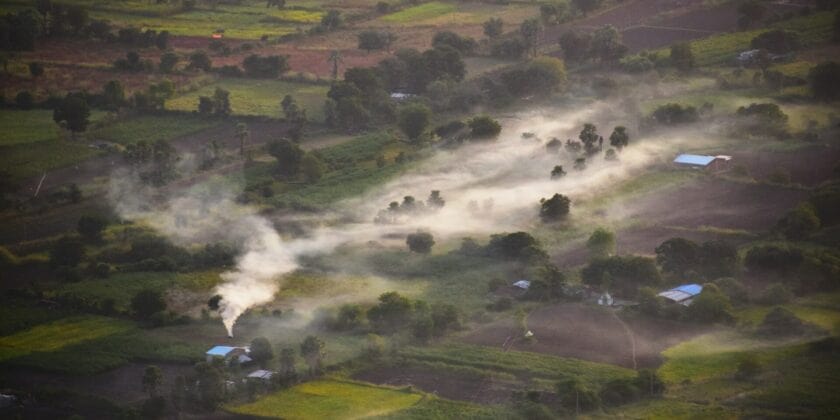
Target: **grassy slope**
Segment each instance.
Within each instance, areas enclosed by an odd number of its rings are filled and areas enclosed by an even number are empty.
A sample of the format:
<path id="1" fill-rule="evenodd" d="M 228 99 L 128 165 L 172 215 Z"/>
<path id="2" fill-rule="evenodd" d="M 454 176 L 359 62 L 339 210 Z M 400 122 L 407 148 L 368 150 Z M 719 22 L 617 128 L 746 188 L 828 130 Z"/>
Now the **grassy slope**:
<path id="1" fill-rule="evenodd" d="M 235 413 L 290 419 L 360 418 L 387 414 L 407 408 L 421 400 L 421 394 L 353 382 L 326 379 L 309 382 L 266 396 L 255 402 L 235 407 L 228 408 Z"/>

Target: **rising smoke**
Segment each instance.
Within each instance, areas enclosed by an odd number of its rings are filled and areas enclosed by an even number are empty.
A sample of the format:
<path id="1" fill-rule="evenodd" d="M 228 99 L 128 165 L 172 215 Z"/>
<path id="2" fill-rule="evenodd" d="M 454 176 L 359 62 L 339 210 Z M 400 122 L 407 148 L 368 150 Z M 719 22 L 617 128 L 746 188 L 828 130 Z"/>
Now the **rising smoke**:
<path id="1" fill-rule="evenodd" d="M 158 197 L 161 193 L 142 187 L 130 173 L 112 176 L 110 198 L 120 215 L 130 220 L 143 220 L 176 243 L 192 244 L 222 241 L 235 243 L 241 251 L 235 269 L 222 274 L 223 282 L 215 291 L 222 296 L 220 313 L 230 336 L 237 318 L 249 308 L 273 301 L 281 276 L 296 269 L 300 256 L 329 252 L 342 243 L 376 240 L 389 233 L 405 233 L 425 228 L 441 239 L 467 233 L 489 233 L 529 228 L 536 219 L 539 199 L 561 192 L 574 200 L 591 196 L 600 188 L 623 179 L 687 144 L 703 142 L 708 134 L 686 132 L 662 134 L 657 137 L 641 139 L 631 127 L 631 146 L 622 152 L 618 162 L 604 161 L 603 155 L 592 158 L 584 171 L 571 171 L 573 159 L 564 153 L 552 154 L 546 152 L 545 143 L 553 137 L 574 139 L 584 122 L 593 121 L 601 127 L 602 135 L 607 138 L 612 127 L 638 117 L 623 114 L 603 101 L 575 111 L 551 109 L 524 113 L 503 120 L 504 130 L 496 142 L 467 145 L 457 150 L 438 153 L 411 172 L 362 196 L 339 203 L 335 211 L 345 217 L 324 216 L 324 221 L 311 229 L 305 238 L 282 239 L 269 220 L 251 207 L 236 203 L 233 185 L 217 183 L 198 187 L 174 197 Z M 413 218 L 397 226 L 373 224 L 374 215 L 390 201 L 400 201 L 406 194 L 422 199 L 432 190 L 440 190 L 448 202 L 439 212 Z M 550 180 L 549 173 L 553 165 L 564 165 L 569 174 L 560 180 Z M 477 216 L 470 202 L 493 203 Z M 535 133 L 533 138 L 522 138 L 522 132 Z M 336 220 L 347 220 L 347 214 L 354 223 L 337 223 Z"/>

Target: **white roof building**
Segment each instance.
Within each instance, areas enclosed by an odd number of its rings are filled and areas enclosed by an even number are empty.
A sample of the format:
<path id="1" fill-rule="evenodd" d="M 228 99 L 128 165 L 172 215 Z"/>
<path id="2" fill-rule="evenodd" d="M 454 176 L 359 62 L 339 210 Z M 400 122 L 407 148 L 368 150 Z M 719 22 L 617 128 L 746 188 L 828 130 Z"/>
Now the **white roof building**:
<path id="1" fill-rule="evenodd" d="M 514 281 L 513 286 L 524 290 L 528 290 L 530 286 L 531 282 L 527 280 L 519 280 L 515 282 Z"/>

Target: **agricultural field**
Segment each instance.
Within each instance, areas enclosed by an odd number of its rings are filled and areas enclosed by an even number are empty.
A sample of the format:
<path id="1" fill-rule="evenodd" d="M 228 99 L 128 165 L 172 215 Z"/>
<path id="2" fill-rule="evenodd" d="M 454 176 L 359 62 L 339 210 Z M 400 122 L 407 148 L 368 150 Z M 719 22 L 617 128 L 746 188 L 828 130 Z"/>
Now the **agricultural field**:
<path id="1" fill-rule="evenodd" d="M 359 418 L 386 415 L 406 409 L 419 402 L 424 397 L 416 392 L 378 387 L 360 383 L 332 380 L 321 380 L 302 384 L 280 393 L 266 397 L 257 402 L 230 408 L 234 413 L 262 416 L 277 416 L 290 419 L 317 419 L 343 417 L 348 418 Z"/>
<path id="2" fill-rule="evenodd" d="M 292 95 L 301 108 L 307 111 L 307 117 L 315 121 L 323 121 L 323 105 L 328 87 L 323 85 L 311 84 L 300 84 L 281 81 L 234 79 L 223 79 L 217 83 L 209 85 L 167 101 L 166 105 L 167 109 L 182 111 L 197 111 L 199 96 L 212 96 L 215 88 L 222 88 L 230 92 L 230 101 L 233 115 L 262 116 L 274 118 L 282 117 L 280 102 L 285 95 Z"/>
<path id="3" fill-rule="evenodd" d="M 835 418 L 840 416 L 840 282 L 840 141 L 840 101 L 837 33 L 840 12 L 830 2 L 614 1 L 559 3 L 353 0 L 223 1 L 69 0 L 53 3 L 12 0 L 0 4 L 0 94 L 0 390 L 0 418 L 544 419 L 567 418 Z M 797 32 L 801 43 L 784 61 L 737 66 L 733 59 L 758 36 L 778 28 Z"/>

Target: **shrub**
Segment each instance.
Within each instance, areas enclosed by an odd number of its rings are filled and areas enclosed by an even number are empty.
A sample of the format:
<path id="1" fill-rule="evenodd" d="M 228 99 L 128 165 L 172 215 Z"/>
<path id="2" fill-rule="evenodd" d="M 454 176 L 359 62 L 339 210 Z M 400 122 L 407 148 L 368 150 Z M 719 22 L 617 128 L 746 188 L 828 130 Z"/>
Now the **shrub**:
<path id="1" fill-rule="evenodd" d="M 767 245 L 753 247 L 746 253 L 745 260 L 745 265 L 749 268 L 754 269 L 786 272 L 798 268 L 804 260 L 803 252 L 800 249 L 773 245 Z"/>
<path id="2" fill-rule="evenodd" d="M 653 113 L 652 116 L 653 120 L 662 125 L 676 125 L 696 122 L 699 118 L 699 114 L 696 108 L 692 106 L 685 106 L 674 103 L 670 103 L 658 107 Z"/>
<path id="3" fill-rule="evenodd" d="M 704 285 L 701 293 L 693 299 L 692 303 L 688 306 L 687 313 L 689 318 L 697 322 L 708 323 L 720 322 L 727 323 L 734 321 L 731 304 L 728 297 L 714 284 L 709 283 Z"/>
<path id="4" fill-rule="evenodd" d="M 477 139 L 482 139 L 495 138 L 501 131 L 501 125 L 495 120 L 488 116 L 476 116 L 469 121 L 468 124 L 470 128 L 472 138 Z"/>
<path id="5" fill-rule="evenodd" d="M 783 54 L 798 50 L 801 46 L 797 32 L 780 29 L 774 29 L 760 34 L 751 40 L 751 47 L 754 49 L 762 49 L 777 54 Z"/>
<path id="6" fill-rule="evenodd" d="M 728 277 L 718 279 L 714 282 L 723 293 L 729 298 L 731 302 L 746 302 L 748 299 L 748 295 L 747 290 L 743 284 L 735 278 Z"/>
<path id="7" fill-rule="evenodd" d="M 788 287 L 780 283 L 774 283 L 766 288 L 762 293 L 758 300 L 761 304 L 769 304 L 776 305 L 790 302 L 794 297 L 793 293 L 789 289 Z"/>
<path id="8" fill-rule="evenodd" d="M 796 240 L 803 239 L 820 229 L 820 220 L 813 206 L 808 203 L 804 203 L 786 214 L 776 225 L 776 230 L 784 235 L 787 239 Z"/>
<path id="9" fill-rule="evenodd" d="M 432 234 L 426 232 L 422 232 L 418 231 L 418 232 L 411 234 L 407 236 L 406 242 L 410 250 L 413 252 L 424 254 L 428 254 L 435 243 Z"/>
<path id="10" fill-rule="evenodd" d="M 806 328 L 802 320 L 797 317 L 793 312 L 781 307 L 776 307 L 767 313 L 757 330 L 757 334 L 769 337 L 779 337 L 800 335 L 804 333 Z"/>

